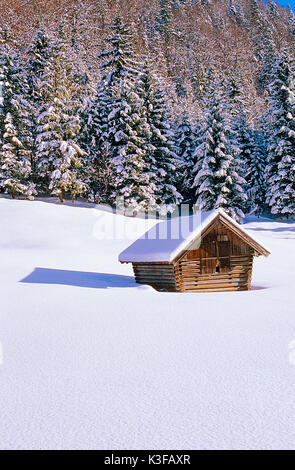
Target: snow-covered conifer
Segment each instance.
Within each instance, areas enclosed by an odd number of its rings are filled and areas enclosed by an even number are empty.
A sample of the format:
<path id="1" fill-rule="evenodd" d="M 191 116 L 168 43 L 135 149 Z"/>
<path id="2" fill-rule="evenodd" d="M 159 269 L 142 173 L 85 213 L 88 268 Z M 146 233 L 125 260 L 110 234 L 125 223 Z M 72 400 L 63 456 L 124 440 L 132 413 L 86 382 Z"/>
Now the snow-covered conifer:
<path id="1" fill-rule="evenodd" d="M 196 149 L 196 141 L 198 133 L 198 127 L 192 124 L 187 115 L 185 113 L 179 117 L 176 123 L 175 138 L 181 165 L 181 179 L 180 192 L 185 202 L 192 202 L 195 198 L 195 191 L 193 187 L 194 177 L 193 171 L 197 163 L 195 151 Z"/>
<path id="2" fill-rule="evenodd" d="M 39 29 L 35 33 L 33 37 L 32 43 L 28 51 L 29 60 L 27 66 L 27 79 L 29 87 L 28 99 L 30 107 L 32 142 L 32 153 L 31 157 L 32 175 L 33 180 L 37 183 L 38 181 L 37 166 L 36 156 L 37 150 L 37 118 L 39 111 L 43 104 L 43 100 L 41 83 L 42 83 L 41 79 L 47 66 L 52 53 L 53 42 L 47 33 L 43 29 Z"/>
<path id="3" fill-rule="evenodd" d="M 226 109 L 224 99 L 221 95 L 221 83 L 217 82 L 212 88 L 208 97 L 207 108 L 204 113 L 204 124 L 196 151 L 196 155 L 198 162 L 194 170 L 195 175 L 194 186 L 196 190 L 196 203 L 201 210 L 208 211 L 219 207 L 224 209 L 234 218 L 239 219 L 245 216 L 243 212 L 247 198 L 244 189 L 245 181 L 240 172 L 241 163 L 239 157 L 239 150 L 234 144 L 232 137 L 232 132 L 229 113 Z"/>
<path id="4" fill-rule="evenodd" d="M 245 148 L 244 153 L 246 157 L 246 174 L 245 178 L 247 183 L 248 203 L 248 210 L 257 214 L 261 214 L 264 210 L 266 206 L 265 202 L 266 192 L 265 174 L 266 160 L 266 149 L 264 137 L 259 130 L 248 129 L 248 141 L 250 145 Z"/>
<path id="5" fill-rule="evenodd" d="M 29 107 L 25 97 L 28 92 L 28 86 L 19 59 L 16 54 L 12 49 L 9 42 L 5 36 L 5 32 L 1 31 L 0 38 L 0 149 L 0 188 L 5 192 L 11 194 L 13 199 L 18 195 L 31 199 L 36 194 L 34 186 L 29 180 L 31 173 L 31 164 L 30 160 L 31 152 L 31 146 L 29 112 Z"/>
<path id="6" fill-rule="evenodd" d="M 86 166 L 83 170 L 83 180 L 86 186 L 86 195 L 89 201 L 97 203 L 109 203 L 113 185 L 114 169 L 112 165 L 110 146 L 108 142 L 108 110 L 111 102 L 113 102 L 111 95 L 104 85 L 100 84 L 92 100 L 91 99 L 82 113 L 81 118 L 82 126 L 80 136 L 80 143 L 86 154 L 84 161 Z"/>
<path id="7" fill-rule="evenodd" d="M 268 114 L 270 119 L 269 126 L 270 126 L 268 152 L 268 158 L 266 171 L 267 185 L 267 202 L 270 208 L 272 214 L 288 218 L 295 216 L 295 82 L 294 61 L 286 51 L 277 62 L 275 78 L 270 87 L 270 108 Z"/>
<path id="8" fill-rule="evenodd" d="M 146 155 L 146 162 L 147 170 L 150 175 L 150 180 L 155 192 L 155 197 L 158 208 L 164 205 L 166 205 L 168 211 L 173 211 L 174 204 L 181 202 L 182 198 L 177 189 L 179 178 L 178 171 L 181 167 L 181 163 L 177 154 L 177 150 L 175 140 L 175 133 L 169 118 L 165 95 L 156 76 L 151 71 L 150 64 L 146 63 L 144 66 L 138 82 L 138 91 L 139 95 L 143 100 L 143 104 L 150 133 L 148 151 Z"/>
<path id="9" fill-rule="evenodd" d="M 40 81 L 42 104 L 37 117 L 37 166 L 39 175 L 42 179 L 44 191 L 58 195 L 62 203 L 65 193 L 69 193 L 73 199 L 84 191 L 84 185 L 80 179 L 79 170 L 84 152 L 78 144 L 78 134 L 80 130 L 80 120 L 76 113 L 76 104 L 73 100 L 71 65 L 67 59 L 65 38 L 61 29 L 56 40 L 50 57 Z"/>
<path id="10" fill-rule="evenodd" d="M 108 116 L 108 141 L 111 146 L 112 164 L 114 168 L 114 186 L 111 201 L 114 202 L 117 197 L 124 197 L 125 205 L 133 213 L 149 209 L 155 206 L 154 189 L 147 171 L 145 156 L 148 139 L 149 129 L 146 118 L 143 112 L 142 105 L 136 92 L 131 88 L 122 84 L 119 94 L 115 100 Z"/>
<path id="11" fill-rule="evenodd" d="M 110 29 L 113 33 L 113 35 L 105 39 L 110 48 L 100 54 L 100 58 L 103 60 L 102 65 L 103 78 L 102 81 L 104 85 L 109 87 L 120 85 L 121 80 L 125 85 L 126 81 L 138 76 L 139 71 L 136 63 L 132 40 L 133 38 L 128 25 L 118 13 L 114 19 L 113 24 L 109 26 Z"/>

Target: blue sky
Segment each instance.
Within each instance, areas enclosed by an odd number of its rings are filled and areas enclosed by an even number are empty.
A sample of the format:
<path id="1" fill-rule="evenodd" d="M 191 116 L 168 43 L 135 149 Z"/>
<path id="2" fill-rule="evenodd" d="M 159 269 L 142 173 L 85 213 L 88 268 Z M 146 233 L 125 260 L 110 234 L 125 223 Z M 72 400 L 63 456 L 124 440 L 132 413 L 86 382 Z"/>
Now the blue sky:
<path id="1" fill-rule="evenodd" d="M 295 11 L 295 0 L 279 0 L 278 3 L 282 3 L 281 4 L 286 6 L 290 5 Z"/>

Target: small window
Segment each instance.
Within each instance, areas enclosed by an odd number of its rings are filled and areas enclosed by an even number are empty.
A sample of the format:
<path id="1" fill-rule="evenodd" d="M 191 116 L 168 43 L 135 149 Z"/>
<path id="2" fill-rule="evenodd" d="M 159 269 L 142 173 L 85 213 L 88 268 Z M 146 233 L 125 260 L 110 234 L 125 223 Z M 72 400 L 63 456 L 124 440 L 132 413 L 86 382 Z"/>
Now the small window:
<path id="1" fill-rule="evenodd" d="M 216 273 L 220 273 L 220 265 L 217 265 L 216 268 Z"/>

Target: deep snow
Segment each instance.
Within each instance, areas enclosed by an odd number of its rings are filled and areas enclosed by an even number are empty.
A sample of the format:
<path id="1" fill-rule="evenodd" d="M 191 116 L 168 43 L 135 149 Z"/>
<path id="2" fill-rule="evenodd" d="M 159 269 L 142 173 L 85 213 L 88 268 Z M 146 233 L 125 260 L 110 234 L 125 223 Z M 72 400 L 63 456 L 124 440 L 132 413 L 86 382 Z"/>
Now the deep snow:
<path id="1" fill-rule="evenodd" d="M 0 206 L 0 338 L 3 363 L 0 367 L 0 449 L 7 449 L 245 449 L 295 449 L 295 369 L 294 363 L 295 335 L 295 222 L 276 222 L 265 219 L 249 219 L 245 227 L 272 251 L 268 259 L 260 258 L 255 262 L 252 292 L 208 294 L 171 294 L 155 292 L 152 288 L 135 284 L 130 265 L 119 265 L 117 255 L 146 230 L 146 222 L 116 216 L 84 205 L 66 206 L 45 202 L 13 201 L 1 198 Z M 103 231 L 109 231 L 114 221 L 119 232 L 125 223 L 125 240 L 103 240 Z"/>

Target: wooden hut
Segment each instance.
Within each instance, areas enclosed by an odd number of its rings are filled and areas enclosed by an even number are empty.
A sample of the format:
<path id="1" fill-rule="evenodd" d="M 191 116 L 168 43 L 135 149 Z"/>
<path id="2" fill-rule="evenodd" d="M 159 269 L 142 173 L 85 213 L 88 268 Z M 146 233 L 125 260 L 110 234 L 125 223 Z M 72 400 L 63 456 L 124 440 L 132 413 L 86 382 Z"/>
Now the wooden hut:
<path id="1" fill-rule="evenodd" d="M 197 214 L 193 216 L 177 218 L 158 223 L 142 237 L 118 256 L 121 263 L 132 263 L 137 283 L 150 285 L 158 290 L 180 292 L 208 292 L 231 291 L 245 291 L 251 288 L 253 261 L 255 256 L 267 256 L 271 253 L 266 249 L 237 223 L 222 210 Z"/>

